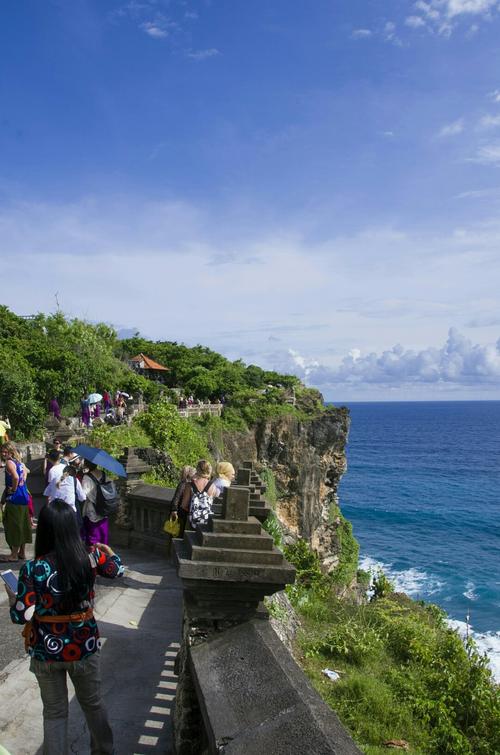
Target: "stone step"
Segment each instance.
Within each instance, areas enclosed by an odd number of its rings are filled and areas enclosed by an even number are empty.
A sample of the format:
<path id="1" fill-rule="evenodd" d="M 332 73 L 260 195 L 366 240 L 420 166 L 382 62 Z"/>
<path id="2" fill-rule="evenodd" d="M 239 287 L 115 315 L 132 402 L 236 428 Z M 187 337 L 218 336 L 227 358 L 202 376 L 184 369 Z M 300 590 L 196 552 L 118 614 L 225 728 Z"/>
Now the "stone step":
<path id="1" fill-rule="evenodd" d="M 232 533 L 218 533 L 205 531 L 201 533 L 201 544 L 206 547 L 211 548 L 228 548 L 270 551 L 273 547 L 273 538 L 265 532 L 259 535 L 252 535 Z"/>
<path id="2" fill-rule="evenodd" d="M 218 533 L 236 533 L 256 535 L 261 535 L 261 526 L 259 521 L 252 517 L 245 521 L 240 521 L 236 520 L 232 521 L 228 520 L 212 519 L 211 522 L 213 532 Z"/>
<path id="3" fill-rule="evenodd" d="M 191 557 L 194 562 L 207 562 L 247 564 L 256 565 L 262 564 L 269 565 L 278 565 L 283 563 L 283 555 L 279 550 L 275 548 L 271 551 L 241 549 L 219 548 L 208 548 L 193 544 L 191 550 Z"/>
<path id="4" fill-rule="evenodd" d="M 179 577 L 184 580 L 202 581 L 206 580 L 224 583 L 239 583 L 247 589 L 253 585 L 259 585 L 258 593 L 271 594 L 276 590 L 266 587 L 272 585 L 283 585 L 293 583 L 295 575 L 295 569 L 288 562 L 284 561 L 280 564 L 249 564 L 202 561 L 193 561 L 185 556 L 186 550 L 181 540 L 174 540 L 174 545 Z"/>

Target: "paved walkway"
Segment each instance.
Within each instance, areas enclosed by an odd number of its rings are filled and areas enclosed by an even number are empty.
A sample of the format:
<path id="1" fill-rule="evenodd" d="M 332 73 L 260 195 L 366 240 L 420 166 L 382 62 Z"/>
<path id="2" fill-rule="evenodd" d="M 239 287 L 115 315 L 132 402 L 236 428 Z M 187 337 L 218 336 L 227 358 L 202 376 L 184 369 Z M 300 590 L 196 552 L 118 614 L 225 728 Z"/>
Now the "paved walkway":
<path id="1" fill-rule="evenodd" d="M 123 578 L 112 581 L 98 578 L 96 614 L 104 644 L 102 653 L 103 692 L 115 737 L 116 755 L 144 755 L 152 753 L 169 754 L 171 747 L 171 712 L 176 686 L 176 678 L 173 672 L 174 660 L 180 642 L 182 593 L 175 571 L 165 558 L 137 552 L 121 551 L 122 562 L 128 567 Z M 29 672 L 19 628 L 9 622 L 7 596 L 2 588 L 0 593 L 0 743 L 13 755 L 41 755 L 43 738 L 41 701 L 35 677 Z M 78 755 L 89 754 L 89 738 L 84 719 L 70 685 L 70 753 Z M 2 533 L 0 537 L 0 553 L 7 553 Z"/>

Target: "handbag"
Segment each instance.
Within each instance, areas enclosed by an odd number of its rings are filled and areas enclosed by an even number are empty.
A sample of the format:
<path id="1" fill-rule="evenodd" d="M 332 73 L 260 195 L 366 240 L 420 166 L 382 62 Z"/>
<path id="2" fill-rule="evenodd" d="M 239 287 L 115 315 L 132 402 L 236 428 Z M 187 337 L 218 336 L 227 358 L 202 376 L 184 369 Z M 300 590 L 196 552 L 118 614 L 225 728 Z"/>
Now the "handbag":
<path id="1" fill-rule="evenodd" d="M 163 528 L 164 532 L 171 535 L 172 538 L 176 538 L 180 535 L 181 525 L 177 513 L 173 512 L 170 516 L 170 518 L 165 521 Z"/>

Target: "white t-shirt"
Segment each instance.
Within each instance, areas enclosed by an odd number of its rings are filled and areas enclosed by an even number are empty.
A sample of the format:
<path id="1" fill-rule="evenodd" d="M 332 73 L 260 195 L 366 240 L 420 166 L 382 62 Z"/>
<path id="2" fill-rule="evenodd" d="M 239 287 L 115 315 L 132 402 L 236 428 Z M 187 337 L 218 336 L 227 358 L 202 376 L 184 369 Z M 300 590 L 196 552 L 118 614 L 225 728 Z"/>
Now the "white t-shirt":
<path id="1" fill-rule="evenodd" d="M 60 461 L 55 464 L 49 469 L 47 479 L 49 484 L 53 482 L 57 482 L 60 478 L 64 470 L 67 465 L 66 461 Z"/>
<path id="2" fill-rule="evenodd" d="M 44 491 L 44 495 L 48 497 L 49 503 L 56 498 L 64 500 L 69 505 L 76 511 L 75 494 L 75 478 L 71 476 L 68 476 L 58 485 L 60 477 L 48 484 Z M 85 501 L 86 495 L 82 488 L 80 481 L 76 478 L 76 497 L 81 502 Z"/>

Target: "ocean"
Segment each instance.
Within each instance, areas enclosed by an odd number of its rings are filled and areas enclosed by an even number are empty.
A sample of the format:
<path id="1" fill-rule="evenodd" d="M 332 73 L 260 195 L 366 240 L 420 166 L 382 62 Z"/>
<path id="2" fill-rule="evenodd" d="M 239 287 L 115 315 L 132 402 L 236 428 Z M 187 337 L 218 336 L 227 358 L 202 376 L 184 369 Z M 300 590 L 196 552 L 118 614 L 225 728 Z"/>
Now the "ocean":
<path id="1" fill-rule="evenodd" d="M 445 609 L 452 625 L 464 634 L 468 623 L 481 651 L 487 652 L 495 678 L 500 678 L 500 401 L 484 402 L 438 402 L 356 403 L 348 404 L 351 414 L 351 427 L 347 451 L 348 469 L 339 486 L 340 508 L 353 525 L 355 535 L 360 544 L 360 567 L 373 572 L 380 566 L 398 589 L 415 598 L 433 602 Z"/>

